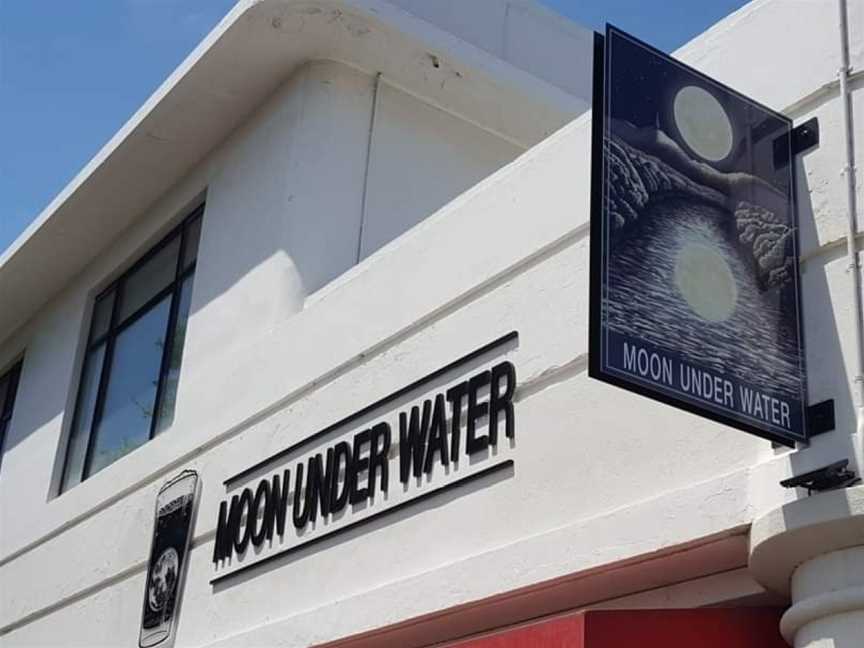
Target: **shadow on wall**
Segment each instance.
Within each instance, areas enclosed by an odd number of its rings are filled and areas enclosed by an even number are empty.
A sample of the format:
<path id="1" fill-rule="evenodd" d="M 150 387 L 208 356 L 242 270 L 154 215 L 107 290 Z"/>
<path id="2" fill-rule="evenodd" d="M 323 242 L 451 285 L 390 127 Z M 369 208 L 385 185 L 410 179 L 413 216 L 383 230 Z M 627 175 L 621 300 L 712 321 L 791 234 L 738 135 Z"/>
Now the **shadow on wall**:
<path id="1" fill-rule="evenodd" d="M 380 90 L 377 123 L 371 122 L 376 95 L 375 78 L 333 61 L 308 62 L 294 74 L 236 131 L 194 173 L 179 182 L 162 203 L 176 202 L 177 194 L 192 195 L 206 188 L 206 205 L 183 360 L 183 376 L 193 367 L 198 375 L 209 366 L 223 368 L 226 355 L 241 352 L 305 306 L 305 298 L 392 239 L 519 155 L 521 150 L 491 134 L 389 86 Z M 83 333 L 77 343 L 77 360 L 68 377 L 53 376 L 51 385 L 38 385 L 57 357 L 69 354 L 69 337 L 34 340 L 24 363 L 22 390 L 33 396 L 22 410 L 21 425 L 13 422 L 5 450 L 12 450 L 32 433 L 61 416 L 62 438 L 54 450 L 53 493 L 61 471 L 81 372 Z M 363 311 L 363 300 L 356 300 L 357 310 L 345 316 L 347 330 L 353 321 L 380 318 L 380 313 Z M 361 217 L 365 204 L 376 227 L 367 232 L 376 242 L 361 244 Z M 141 255 L 161 238 L 156 235 L 137 249 Z M 83 329 L 88 326 L 91 304 L 85 306 Z M 185 386 L 181 376 L 178 401 L 182 403 Z M 446 173 L 432 173 L 450 160 Z"/>
<path id="2" fill-rule="evenodd" d="M 835 317 L 844 310 L 836 306 L 845 294 L 844 279 L 845 248 L 838 247 L 817 254 L 803 263 L 801 270 L 801 287 L 808 380 L 809 405 L 834 398 L 836 424 L 834 431 L 812 438 L 810 446 L 789 454 L 792 475 L 804 473 L 840 459 L 854 457 L 853 435 L 856 431 L 856 413 L 848 375 L 844 370 L 844 360 L 840 341 L 841 329 Z M 800 240 L 808 242 L 815 250 L 819 244 L 819 236 L 816 228 L 810 188 L 800 155 L 796 162 L 796 175 Z M 829 282 L 829 274 L 834 274 L 833 293 Z"/>
<path id="3" fill-rule="evenodd" d="M 200 268 L 193 301 L 193 312 L 207 308 L 207 317 L 190 325 L 189 357 L 206 359 L 213 353 L 246 344 L 304 308 L 305 298 L 472 186 L 517 157 L 523 151 L 478 128 L 406 94 L 342 64 L 322 61 L 305 65 L 224 146 L 210 185 Z M 357 312 L 345 320 L 375 318 L 381 314 Z"/>

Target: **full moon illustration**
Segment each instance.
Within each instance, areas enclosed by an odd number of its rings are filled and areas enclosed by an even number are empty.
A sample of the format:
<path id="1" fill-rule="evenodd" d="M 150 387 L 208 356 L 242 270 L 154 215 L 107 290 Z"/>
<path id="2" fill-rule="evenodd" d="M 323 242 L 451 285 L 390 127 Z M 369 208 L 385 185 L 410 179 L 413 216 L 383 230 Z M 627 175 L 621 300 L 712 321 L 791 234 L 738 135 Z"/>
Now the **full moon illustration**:
<path id="1" fill-rule="evenodd" d="M 678 253 L 674 271 L 675 284 L 686 302 L 696 315 L 710 322 L 721 322 L 727 320 L 735 311 L 738 295 L 737 285 L 729 264 L 718 250 L 702 243 L 686 243 Z"/>
<path id="2" fill-rule="evenodd" d="M 179 562 L 178 552 L 172 547 L 168 547 L 158 558 L 153 568 L 148 588 L 148 604 L 154 612 L 160 612 L 172 594 L 177 581 Z"/>
<path id="3" fill-rule="evenodd" d="M 691 150 L 704 159 L 714 162 L 722 161 L 731 153 L 733 144 L 733 132 L 729 116 L 716 97 L 701 87 L 689 85 L 680 89 L 674 97 L 673 110 L 675 124 L 684 142 Z"/>

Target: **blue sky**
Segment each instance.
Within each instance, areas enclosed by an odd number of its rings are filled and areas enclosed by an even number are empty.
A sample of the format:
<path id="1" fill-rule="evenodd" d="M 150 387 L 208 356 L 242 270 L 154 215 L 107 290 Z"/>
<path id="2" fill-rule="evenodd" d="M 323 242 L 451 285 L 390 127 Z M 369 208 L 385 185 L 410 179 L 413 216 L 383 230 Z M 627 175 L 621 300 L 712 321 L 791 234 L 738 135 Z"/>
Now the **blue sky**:
<path id="1" fill-rule="evenodd" d="M 49 12 L 45 4 L 28 0 L 0 0 L 0 250 L 5 249 L 121 126 L 232 6 L 235 0 L 98 0 L 51 2 Z M 601 30 L 607 21 L 669 52 L 747 2 L 738 0 L 540 0 L 554 10 L 593 29 Z"/>

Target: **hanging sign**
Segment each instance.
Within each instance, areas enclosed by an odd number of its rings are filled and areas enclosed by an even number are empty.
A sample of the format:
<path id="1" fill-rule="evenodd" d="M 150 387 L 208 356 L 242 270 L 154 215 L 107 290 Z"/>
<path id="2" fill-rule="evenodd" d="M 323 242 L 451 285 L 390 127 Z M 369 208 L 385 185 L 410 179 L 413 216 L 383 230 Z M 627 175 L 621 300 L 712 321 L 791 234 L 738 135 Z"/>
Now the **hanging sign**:
<path id="1" fill-rule="evenodd" d="M 164 485 L 157 496 L 154 527 L 146 580 L 139 643 L 140 648 L 160 647 L 173 645 L 189 550 L 197 504 L 198 474 L 188 469 Z"/>
<path id="2" fill-rule="evenodd" d="M 590 376 L 786 445 L 807 438 L 805 419 L 806 391 L 799 286 L 797 236 L 790 120 L 610 26 L 604 44 L 596 48 L 592 182 Z"/>

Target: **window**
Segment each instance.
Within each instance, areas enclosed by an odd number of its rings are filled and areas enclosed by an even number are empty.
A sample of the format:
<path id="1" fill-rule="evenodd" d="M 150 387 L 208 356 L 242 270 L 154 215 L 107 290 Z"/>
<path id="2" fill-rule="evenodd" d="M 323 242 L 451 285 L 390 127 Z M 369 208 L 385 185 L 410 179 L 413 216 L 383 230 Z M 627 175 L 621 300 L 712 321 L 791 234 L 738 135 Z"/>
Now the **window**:
<path id="1" fill-rule="evenodd" d="M 173 418 L 203 211 L 203 205 L 144 256 L 128 271 L 96 298 L 94 307 L 61 484 L 61 492 L 66 490 L 145 443 L 170 425 Z"/>
<path id="2" fill-rule="evenodd" d="M 7 430 L 12 416 L 21 367 L 21 361 L 10 370 L 0 377 L 0 466 L 2 466 L 2 458 L 5 451 L 5 442 Z"/>

